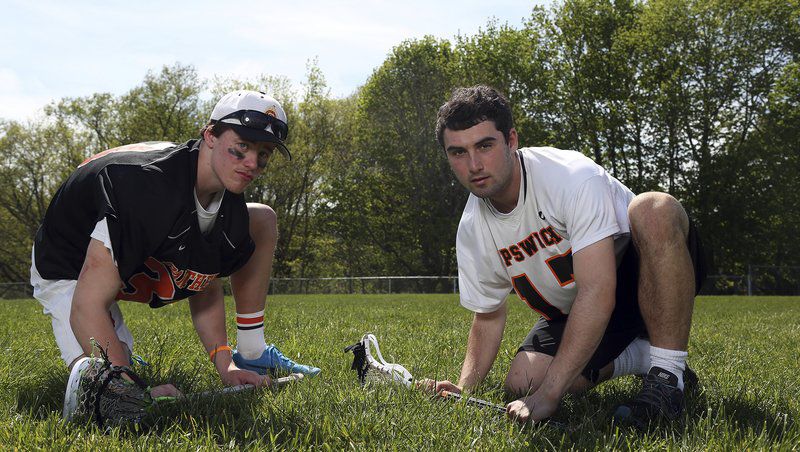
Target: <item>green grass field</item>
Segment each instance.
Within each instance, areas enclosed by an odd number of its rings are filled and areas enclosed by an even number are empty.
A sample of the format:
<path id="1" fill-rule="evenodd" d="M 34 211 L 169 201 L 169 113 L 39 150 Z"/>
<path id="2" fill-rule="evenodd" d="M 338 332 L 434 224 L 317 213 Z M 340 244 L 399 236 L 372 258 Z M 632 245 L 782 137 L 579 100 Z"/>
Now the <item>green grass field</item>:
<path id="1" fill-rule="evenodd" d="M 0 300 L 0 449 L 98 449 L 103 450 L 188 449 L 291 449 L 518 450 L 522 449 L 595 450 L 643 449 L 730 450 L 799 450 L 800 438 L 800 298 L 701 297 L 697 301 L 689 352 L 690 363 L 700 376 L 702 388 L 688 399 L 685 419 L 674 426 L 644 434 L 612 429 L 608 421 L 616 405 L 637 393 L 639 381 L 631 376 L 610 382 L 582 396 L 568 396 L 554 418 L 567 424 L 566 432 L 545 426 L 521 426 L 487 411 L 431 399 L 420 392 L 389 386 L 363 390 L 350 367 L 352 354 L 345 354 L 342 348 L 357 341 L 365 331 L 376 334 L 386 361 L 402 363 L 417 377 L 457 379 L 472 314 L 459 306 L 456 295 L 368 295 L 354 296 L 308 295 L 304 296 L 272 296 L 268 301 L 266 329 L 268 338 L 294 359 L 322 367 L 322 374 L 276 391 L 262 391 L 169 406 L 149 429 L 117 428 L 105 432 L 92 425 L 69 425 L 59 419 L 67 372 L 59 357 L 48 319 L 34 300 Z M 125 319 L 137 339 L 136 352 L 153 364 L 140 372 L 153 384 L 171 381 L 187 393 L 219 388 L 219 381 L 192 328 L 186 301 L 157 310 L 133 303 L 122 302 Z M 501 351 L 488 380 L 474 395 L 497 402 L 505 402 L 501 385 L 516 348 L 537 317 L 517 299 L 510 299 L 511 310 Z M 235 326 L 229 321 L 229 334 L 235 338 Z"/>

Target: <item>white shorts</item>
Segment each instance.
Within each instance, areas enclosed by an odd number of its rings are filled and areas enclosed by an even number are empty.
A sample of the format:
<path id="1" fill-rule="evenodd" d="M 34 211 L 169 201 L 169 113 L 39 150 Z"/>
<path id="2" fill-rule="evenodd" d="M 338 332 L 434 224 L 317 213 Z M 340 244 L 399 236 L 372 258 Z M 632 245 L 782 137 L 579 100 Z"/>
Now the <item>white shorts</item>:
<path id="1" fill-rule="evenodd" d="M 70 315 L 73 296 L 77 284 L 77 280 L 49 280 L 43 279 L 36 268 L 35 259 L 35 253 L 32 252 L 31 281 L 33 288 L 33 296 L 42 304 L 44 313 L 50 316 L 55 339 L 61 353 L 61 358 L 68 366 L 84 354 L 83 349 L 75 337 L 70 322 Z M 133 348 L 133 336 L 125 324 L 122 313 L 116 301 L 110 306 L 110 316 L 117 336 L 127 347 L 129 356 Z M 104 219 L 99 224 L 92 236 L 103 242 L 111 250 L 110 242 L 107 238 L 107 227 Z M 102 233 L 105 226 L 105 239 Z"/>

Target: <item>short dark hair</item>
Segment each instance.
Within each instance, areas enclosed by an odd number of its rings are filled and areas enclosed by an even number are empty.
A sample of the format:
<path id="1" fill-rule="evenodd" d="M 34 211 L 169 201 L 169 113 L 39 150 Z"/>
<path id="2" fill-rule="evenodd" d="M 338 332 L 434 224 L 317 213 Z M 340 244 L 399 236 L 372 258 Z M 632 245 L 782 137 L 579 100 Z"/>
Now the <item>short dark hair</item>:
<path id="1" fill-rule="evenodd" d="M 201 128 L 200 133 L 201 138 L 207 129 L 214 137 L 218 137 L 222 135 L 225 131 L 234 129 L 229 125 L 224 123 L 216 122 L 209 122 Z"/>
<path id="2" fill-rule="evenodd" d="M 464 130 L 472 127 L 484 121 L 493 121 L 497 130 L 501 131 L 504 137 L 508 143 L 511 130 L 514 126 L 513 116 L 509 102 L 497 89 L 484 85 L 475 85 L 477 86 L 456 88 L 447 102 L 439 108 L 436 125 L 436 138 L 440 146 L 444 147 L 443 136 L 445 129 L 456 130 Z"/>

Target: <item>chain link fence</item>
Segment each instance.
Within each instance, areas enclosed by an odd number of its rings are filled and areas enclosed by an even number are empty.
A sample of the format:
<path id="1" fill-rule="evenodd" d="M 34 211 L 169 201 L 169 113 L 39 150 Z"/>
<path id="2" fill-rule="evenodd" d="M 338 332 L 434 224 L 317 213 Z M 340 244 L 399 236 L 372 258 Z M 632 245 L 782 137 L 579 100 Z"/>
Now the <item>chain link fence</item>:
<path id="1" fill-rule="evenodd" d="M 744 283 L 746 290 L 745 295 L 769 295 L 790 296 L 800 294 L 800 266 L 781 266 L 749 265 L 747 273 L 744 278 Z"/>
<path id="2" fill-rule="evenodd" d="M 372 276 L 366 277 L 282 278 L 271 278 L 269 294 L 378 294 L 401 293 L 458 293 L 458 278 L 454 276 Z M 700 292 L 701 295 L 762 295 L 795 296 L 800 295 L 800 266 L 759 266 L 753 265 L 748 267 L 747 273 L 742 275 L 730 274 L 721 274 L 709 275 Z M 32 288 L 28 282 L 0 283 L 0 299 L 21 299 L 32 298 Z M 230 294 L 229 286 L 226 280 L 225 294 Z"/>
<path id="3" fill-rule="evenodd" d="M 458 293 L 458 278 L 454 276 L 382 276 L 378 277 L 339 277 L 317 278 L 273 278 L 270 283 L 270 293 L 277 294 L 295 294 L 316 293 L 343 294 L 408 293 Z"/>

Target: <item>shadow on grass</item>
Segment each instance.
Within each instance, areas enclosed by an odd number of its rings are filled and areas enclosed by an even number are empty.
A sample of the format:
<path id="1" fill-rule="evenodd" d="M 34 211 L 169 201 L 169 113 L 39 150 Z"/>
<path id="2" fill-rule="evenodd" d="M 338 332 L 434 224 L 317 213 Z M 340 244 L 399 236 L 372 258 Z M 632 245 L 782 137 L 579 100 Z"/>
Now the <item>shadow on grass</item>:
<path id="1" fill-rule="evenodd" d="M 259 389 L 224 395 L 216 394 L 194 399 L 186 399 L 154 405 L 141 423 L 125 425 L 101 429 L 95 423 L 77 424 L 69 427 L 73 430 L 82 430 L 90 434 L 100 433 L 123 440 L 137 441 L 144 434 L 149 440 L 159 442 L 158 438 L 175 438 L 175 431 L 193 438 L 202 438 L 201 442 L 211 446 L 224 448 L 234 444 L 245 448 L 248 444 L 297 445 L 299 431 L 306 439 L 309 432 L 314 435 L 315 428 L 307 422 L 303 411 L 289 402 L 281 395 L 282 389 Z M 68 376 L 65 369 L 54 369 L 38 374 L 36 379 L 26 380 L 17 386 L 16 411 L 26 413 L 34 421 L 46 421 L 54 412 L 61 413 L 66 382 Z M 181 387 L 194 388 L 196 378 L 175 369 L 171 369 L 166 372 L 172 374 Z"/>
<path id="2" fill-rule="evenodd" d="M 14 389 L 17 391 L 17 411 L 21 413 L 29 413 L 35 420 L 42 420 L 48 417 L 53 412 L 62 412 L 64 393 L 68 377 L 66 368 L 58 367 L 49 367 L 44 371 L 20 380 Z"/>
<path id="3" fill-rule="evenodd" d="M 623 426 L 618 432 L 627 444 L 632 437 L 647 437 L 678 441 L 682 438 L 700 438 L 715 434 L 716 429 L 738 436 L 748 435 L 762 438 L 768 443 L 780 444 L 788 437 L 796 436 L 797 422 L 787 414 L 792 410 L 785 400 L 775 410 L 767 410 L 741 393 L 720 399 L 715 398 L 705 390 L 701 381 L 700 387 L 689 390 L 686 394 L 684 415 L 676 421 L 654 424 L 648 431 L 637 431 Z M 584 394 L 567 396 L 554 418 L 567 424 L 567 433 L 563 438 L 562 447 L 584 448 L 594 446 L 591 442 L 587 443 L 587 438 L 600 437 L 610 439 L 617 434 L 611 421 L 616 407 L 631 400 L 638 392 L 638 381 L 635 390 L 613 386 L 604 388 L 602 393 L 591 391 Z M 715 382 L 710 379 L 705 381 L 708 387 L 716 387 Z"/>
<path id="4" fill-rule="evenodd" d="M 707 429 L 718 424 L 725 424 L 729 430 L 740 436 L 749 431 L 771 443 L 781 443 L 787 434 L 796 436 L 797 421 L 790 416 L 792 409 L 785 400 L 780 400 L 774 409 L 766 409 L 756 401 L 748 399 L 742 391 L 730 396 L 725 394 L 721 399 L 712 397 L 705 389 L 701 386 L 688 396 L 686 401 L 687 413 L 690 421 L 687 428 L 689 432 L 699 429 Z M 713 378 L 705 380 L 710 388 L 718 386 Z"/>
<path id="5" fill-rule="evenodd" d="M 285 400 L 281 395 L 282 389 L 258 389 L 232 394 L 215 394 L 153 405 L 142 423 L 135 425 L 125 425 L 107 429 L 100 429 L 93 423 L 70 426 L 74 430 L 83 430 L 91 434 L 102 432 L 112 437 L 135 439 L 142 435 L 157 438 L 175 431 L 203 438 L 206 443 L 213 446 L 226 447 L 232 444 L 243 445 L 257 441 L 263 444 L 265 434 L 273 444 L 289 444 L 295 440 L 294 432 L 314 430 L 303 420 L 303 413 L 296 409 L 283 407 Z M 63 365 L 55 365 L 39 369 L 33 374 L 21 368 L 20 375 L 9 389 L 16 395 L 15 411 L 36 422 L 43 422 L 62 411 L 64 395 L 69 374 Z M 135 372 L 146 381 L 160 383 L 168 380 L 188 394 L 209 390 L 209 381 L 215 388 L 218 383 L 215 376 L 197 366 L 168 366 L 157 371 L 157 365 L 147 366 L 134 366 Z M 157 357 L 153 364 L 162 364 Z"/>
<path id="6" fill-rule="evenodd" d="M 737 394 L 719 399 L 705 391 L 702 384 L 686 393 L 686 409 L 683 416 L 676 421 L 654 424 L 648 431 L 639 431 L 626 427 L 617 428 L 612 422 L 613 413 L 619 405 L 627 402 L 636 396 L 641 385 L 639 381 L 630 380 L 622 384 L 611 384 L 577 395 L 567 395 L 552 419 L 565 427 L 563 428 L 533 427 L 530 431 L 533 444 L 546 444 L 541 441 L 543 434 L 550 446 L 560 449 L 631 448 L 646 444 L 654 438 L 677 444 L 697 438 L 713 437 L 757 437 L 766 444 L 780 444 L 797 436 L 797 422 L 788 414 L 792 409 L 786 401 L 780 401 L 774 409 L 767 409 L 752 400 L 748 400 L 745 394 Z M 706 380 L 707 387 L 718 387 L 713 380 Z M 506 401 L 513 400 L 505 396 Z"/>

